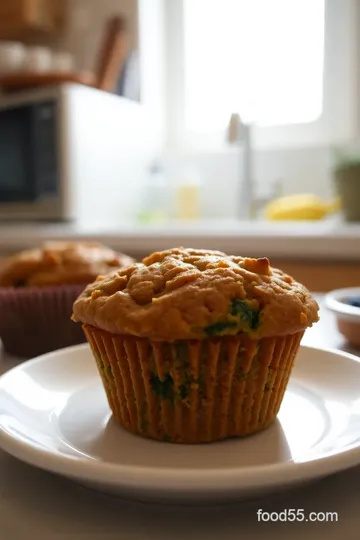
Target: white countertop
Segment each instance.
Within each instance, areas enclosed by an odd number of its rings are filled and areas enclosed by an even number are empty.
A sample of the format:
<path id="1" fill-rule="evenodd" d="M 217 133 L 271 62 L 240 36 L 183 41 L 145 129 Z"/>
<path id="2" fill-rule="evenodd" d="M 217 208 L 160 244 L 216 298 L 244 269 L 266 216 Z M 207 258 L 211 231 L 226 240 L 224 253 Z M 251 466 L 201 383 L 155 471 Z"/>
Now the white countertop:
<path id="1" fill-rule="evenodd" d="M 330 477 L 293 492 L 287 492 L 261 500 L 218 507 L 191 507 L 165 506 L 135 503 L 99 494 L 80 487 L 68 481 L 24 464 L 0 451 L 0 538 L 4 540 L 23 540 L 30 535 L 38 540 L 186 540 L 239 540 L 243 538 L 255 540 L 303 540 L 305 536 L 307 540 L 358 540 L 360 523 L 360 467 Z M 338 512 L 338 522 L 280 522 L 258 523 L 256 511 L 260 508 L 268 512 L 279 512 L 285 509 L 303 510 L 305 515 L 311 512 Z M 312 345 L 344 348 L 343 340 L 336 330 L 332 315 L 321 309 L 321 321 L 306 333 L 304 342 Z M 7 357 L 0 352 L 0 373 L 17 364 L 16 359 Z"/>
<path id="2" fill-rule="evenodd" d="M 317 222 L 270 222 L 260 221 L 248 222 L 219 220 L 207 222 L 150 224 L 143 225 L 118 223 L 109 225 L 104 223 L 40 224 L 18 224 L 0 223 L 0 255 L 16 251 L 37 245 L 45 239 L 96 239 L 130 254 L 155 251 L 181 245 L 209 249 L 216 249 L 230 253 L 251 256 L 286 257 L 305 259 L 360 260 L 360 224 L 346 224 L 335 218 Z"/>

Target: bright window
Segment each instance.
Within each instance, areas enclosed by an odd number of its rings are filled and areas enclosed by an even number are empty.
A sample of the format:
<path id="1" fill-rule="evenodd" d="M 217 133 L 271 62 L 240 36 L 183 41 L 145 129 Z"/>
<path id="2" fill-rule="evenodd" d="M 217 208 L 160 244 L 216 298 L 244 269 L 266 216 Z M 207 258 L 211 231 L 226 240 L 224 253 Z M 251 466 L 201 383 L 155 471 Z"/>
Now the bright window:
<path id="1" fill-rule="evenodd" d="M 200 133 L 213 132 L 224 128 L 232 112 L 237 112 L 244 120 L 270 126 L 312 122 L 321 116 L 323 100 L 324 31 L 325 0 L 183 0 L 185 90 L 184 97 L 186 129 Z"/>
<path id="2" fill-rule="evenodd" d="M 165 107 L 166 139 L 170 149 L 218 149 L 226 143 L 226 128 L 232 113 L 239 113 L 243 121 L 254 123 L 253 140 L 256 147 L 284 147 L 324 145 L 334 144 L 357 137 L 359 133 L 358 109 L 360 90 L 358 68 L 360 64 L 358 40 L 360 13 L 359 0 L 161 0 L 164 7 L 164 38 Z M 155 85 L 153 76 L 148 84 Z"/>

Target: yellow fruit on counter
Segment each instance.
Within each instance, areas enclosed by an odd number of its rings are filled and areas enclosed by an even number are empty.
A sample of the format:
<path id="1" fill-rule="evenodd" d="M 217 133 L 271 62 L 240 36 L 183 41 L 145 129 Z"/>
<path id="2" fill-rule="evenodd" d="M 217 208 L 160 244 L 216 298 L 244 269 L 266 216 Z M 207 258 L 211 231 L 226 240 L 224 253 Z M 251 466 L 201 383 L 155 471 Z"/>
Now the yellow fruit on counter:
<path id="1" fill-rule="evenodd" d="M 270 220 L 289 220 L 293 221 L 302 220 L 320 220 L 330 214 L 338 211 L 341 205 L 339 199 L 335 199 L 329 203 L 325 202 L 314 194 L 297 194 L 276 199 L 268 204 L 265 211 L 266 217 Z"/>

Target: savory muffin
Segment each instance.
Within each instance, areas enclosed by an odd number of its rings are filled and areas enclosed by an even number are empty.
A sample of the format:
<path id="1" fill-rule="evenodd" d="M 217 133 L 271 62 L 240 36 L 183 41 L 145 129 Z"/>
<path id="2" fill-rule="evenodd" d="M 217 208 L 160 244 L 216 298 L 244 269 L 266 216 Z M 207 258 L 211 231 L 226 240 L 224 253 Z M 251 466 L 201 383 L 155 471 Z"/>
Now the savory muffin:
<path id="1" fill-rule="evenodd" d="M 129 256 L 117 252 L 99 243 L 54 241 L 45 243 L 39 248 L 21 252 L 7 259 L 0 268 L 0 287 L 16 287 L 41 286 L 69 284 L 88 284 L 101 274 L 106 274 L 113 269 L 128 265 L 134 262 Z"/>
<path id="2" fill-rule="evenodd" d="M 74 301 L 87 284 L 92 282 L 100 274 L 104 275 L 133 263 L 133 259 L 98 243 L 82 242 L 61 242 L 45 242 L 41 247 L 16 254 L 3 261 L 0 267 L 0 337 L 6 350 L 16 356 L 29 357 L 62 347 L 79 343 L 84 341 L 83 333 L 69 321 Z"/>
<path id="3" fill-rule="evenodd" d="M 73 319 L 81 322 L 96 359 L 111 409 L 118 422 L 126 429 L 146 437 L 183 443 L 211 442 L 229 437 L 246 435 L 263 429 L 274 420 L 280 407 L 299 345 L 305 329 L 318 320 L 318 305 L 306 288 L 279 270 L 272 268 L 267 258 L 257 259 L 229 256 L 217 251 L 178 248 L 150 255 L 139 264 L 134 264 L 107 277 L 102 277 L 86 288 L 73 305 Z"/>

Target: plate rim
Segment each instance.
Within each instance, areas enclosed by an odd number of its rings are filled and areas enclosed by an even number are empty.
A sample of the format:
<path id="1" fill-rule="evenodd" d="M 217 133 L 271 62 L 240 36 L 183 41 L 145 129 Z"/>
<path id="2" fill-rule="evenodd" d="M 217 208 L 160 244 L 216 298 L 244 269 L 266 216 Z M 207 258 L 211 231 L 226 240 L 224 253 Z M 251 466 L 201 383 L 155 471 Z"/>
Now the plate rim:
<path id="1" fill-rule="evenodd" d="M 355 446 L 333 454 L 318 456 L 304 462 L 295 462 L 291 461 L 243 467 L 233 467 L 226 469 L 177 469 L 169 467 L 160 469 L 153 467 L 124 465 L 82 458 L 54 452 L 50 450 L 38 447 L 20 439 L 11 434 L 0 423 L 0 448 L 16 458 L 40 469 L 79 480 L 96 482 L 115 487 L 143 489 L 150 489 L 156 492 L 166 490 L 180 493 L 190 491 L 194 493 L 262 488 L 293 483 L 302 479 L 314 479 L 350 468 L 360 463 L 360 442 Z M 90 347 L 85 343 L 44 354 L 15 366 L 0 377 L 0 394 L 6 378 L 18 370 L 46 361 L 49 356 L 59 356 L 67 352 L 76 352 Z M 319 347 L 301 344 L 300 349 L 311 351 L 320 351 L 360 363 L 360 358 L 353 354 L 333 348 Z"/>

